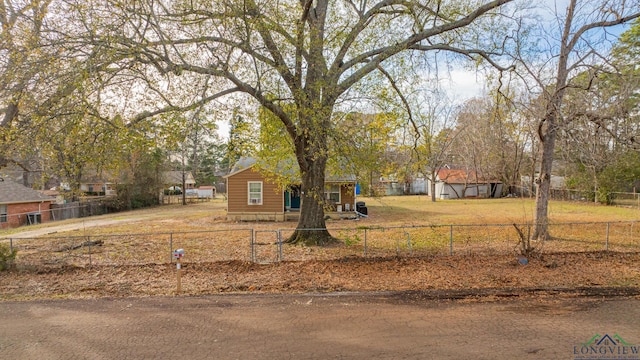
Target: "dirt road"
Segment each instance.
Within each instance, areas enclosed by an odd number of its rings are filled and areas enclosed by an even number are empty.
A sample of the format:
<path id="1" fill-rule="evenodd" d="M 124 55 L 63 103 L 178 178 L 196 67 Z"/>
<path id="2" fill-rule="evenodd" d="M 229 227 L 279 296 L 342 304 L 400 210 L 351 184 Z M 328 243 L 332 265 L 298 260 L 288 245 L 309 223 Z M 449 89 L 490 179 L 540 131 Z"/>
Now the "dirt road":
<path id="1" fill-rule="evenodd" d="M 604 301 L 582 298 L 545 299 L 535 298 L 513 302 L 473 303 L 425 300 L 404 297 L 398 294 L 376 294 L 268 295 L 225 295 L 198 297 L 168 297 L 20 302 L 0 302 L 0 354 L 7 359 L 112 359 L 116 358 L 159 359 L 470 359 L 575 359 L 582 343 L 586 343 L 597 334 L 601 336 L 616 334 L 630 344 L 640 344 L 640 302 L 636 299 L 619 299 Z"/>

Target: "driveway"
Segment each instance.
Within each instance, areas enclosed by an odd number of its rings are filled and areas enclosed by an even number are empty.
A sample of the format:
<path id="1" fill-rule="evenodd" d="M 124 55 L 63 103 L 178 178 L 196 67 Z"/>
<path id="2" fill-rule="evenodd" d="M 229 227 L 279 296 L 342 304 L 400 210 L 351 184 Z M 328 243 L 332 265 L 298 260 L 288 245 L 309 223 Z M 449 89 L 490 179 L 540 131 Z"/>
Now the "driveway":
<path id="1" fill-rule="evenodd" d="M 15 302 L 0 302 L 0 354 L 7 359 L 304 359 L 576 359 L 582 346 L 596 336 L 617 336 L 628 344 L 640 344 L 640 302 L 636 299 L 621 298 L 604 301 L 585 298 L 542 298 L 484 303 L 444 302 L 405 297 L 396 293 L 358 294 L 289 295 L 227 295 L 196 297 L 171 297 Z"/>
<path id="2" fill-rule="evenodd" d="M 143 220 L 143 217 L 136 218 L 138 217 L 113 219 L 112 217 L 98 218 L 97 217 L 90 220 L 79 221 L 75 221 L 71 223 L 56 225 L 47 224 L 40 228 L 32 230 L 28 230 L 28 227 L 24 227 L 20 228 L 20 231 L 10 235 L 0 235 L 0 239 L 7 239 L 12 238 L 16 239 L 25 238 L 35 238 L 50 234 L 89 228 L 99 226 L 118 225 L 116 224 L 126 223 Z"/>

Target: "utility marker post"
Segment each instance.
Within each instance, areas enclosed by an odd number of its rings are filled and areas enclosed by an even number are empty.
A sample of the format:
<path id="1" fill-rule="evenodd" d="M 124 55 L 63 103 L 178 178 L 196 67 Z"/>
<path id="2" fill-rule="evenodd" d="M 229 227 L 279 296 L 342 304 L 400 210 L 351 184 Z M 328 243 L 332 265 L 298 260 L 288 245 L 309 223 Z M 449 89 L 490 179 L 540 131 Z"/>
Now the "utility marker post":
<path id="1" fill-rule="evenodd" d="M 173 251 L 173 258 L 176 259 L 177 277 L 177 289 L 176 294 L 180 294 L 182 289 L 181 288 L 181 259 L 184 255 L 184 249 L 178 249 Z"/>

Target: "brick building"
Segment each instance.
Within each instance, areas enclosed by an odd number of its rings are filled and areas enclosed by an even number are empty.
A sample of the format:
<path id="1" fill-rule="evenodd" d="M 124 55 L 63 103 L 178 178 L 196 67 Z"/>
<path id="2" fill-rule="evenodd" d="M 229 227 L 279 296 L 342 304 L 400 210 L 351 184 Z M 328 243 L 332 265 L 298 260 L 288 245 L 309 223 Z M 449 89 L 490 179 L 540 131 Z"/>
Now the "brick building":
<path id="1" fill-rule="evenodd" d="M 6 177 L 0 177 L 0 229 L 12 228 L 26 224 L 45 222 L 50 221 L 50 213 L 51 203 L 56 200 L 51 197 L 17 183 Z"/>

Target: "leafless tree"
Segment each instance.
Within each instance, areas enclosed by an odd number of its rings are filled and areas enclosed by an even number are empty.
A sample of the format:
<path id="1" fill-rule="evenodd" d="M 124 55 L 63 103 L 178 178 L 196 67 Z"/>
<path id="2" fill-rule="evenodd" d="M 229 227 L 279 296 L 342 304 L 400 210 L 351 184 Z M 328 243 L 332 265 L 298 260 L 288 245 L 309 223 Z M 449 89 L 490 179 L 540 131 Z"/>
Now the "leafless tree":
<path id="1" fill-rule="evenodd" d="M 606 55 L 605 43 L 613 38 L 606 30 L 614 26 L 628 22 L 640 16 L 640 3 L 631 1 L 603 0 L 570 0 L 563 14 L 558 8 L 551 11 L 556 21 L 551 23 L 558 26 L 556 32 L 546 27 L 536 34 L 537 40 L 534 44 L 541 53 L 533 57 L 524 48 L 520 48 L 517 56 L 520 61 L 518 68 L 526 83 L 536 84 L 530 91 L 540 91 L 544 106 L 544 110 L 538 121 L 538 135 L 541 143 L 540 166 L 536 181 L 536 197 L 535 226 L 532 239 L 545 239 L 548 234 L 548 208 L 551 177 L 555 152 L 556 140 L 560 129 L 569 119 L 564 112 L 564 101 L 567 90 L 578 85 L 573 80 L 576 75 L 601 62 Z M 541 26 L 549 23 L 542 21 Z"/>

